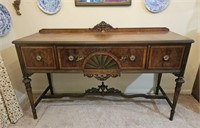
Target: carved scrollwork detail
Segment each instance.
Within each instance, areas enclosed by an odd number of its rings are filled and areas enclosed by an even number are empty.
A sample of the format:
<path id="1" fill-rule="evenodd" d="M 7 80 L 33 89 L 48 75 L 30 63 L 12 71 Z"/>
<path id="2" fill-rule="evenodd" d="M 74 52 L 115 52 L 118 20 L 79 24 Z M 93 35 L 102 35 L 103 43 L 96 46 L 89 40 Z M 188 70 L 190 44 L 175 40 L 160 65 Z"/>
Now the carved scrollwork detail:
<path id="1" fill-rule="evenodd" d="M 111 77 L 115 78 L 116 77 L 120 75 L 118 74 L 111 74 L 113 75 L 109 74 L 86 74 L 84 75 L 90 78 L 94 77 L 95 78 L 100 81 L 104 81 Z"/>
<path id="2" fill-rule="evenodd" d="M 17 15 L 21 15 L 20 10 L 20 8 L 21 0 L 15 0 L 13 3 L 13 5 L 16 11 Z"/>
<path id="3" fill-rule="evenodd" d="M 109 24 L 108 24 L 104 21 L 102 21 L 102 22 L 98 24 L 92 28 L 90 28 L 90 30 L 98 32 L 109 32 L 117 29 L 118 28 L 114 28 Z"/>
<path id="4" fill-rule="evenodd" d="M 97 87 L 99 88 L 92 88 L 85 91 L 86 94 L 99 94 L 105 96 L 103 95 L 110 94 L 121 94 L 121 91 L 117 89 L 113 88 L 108 88 L 108 86 L 104 84 L 104 82 L 102 82 L 102 84 Z"/>

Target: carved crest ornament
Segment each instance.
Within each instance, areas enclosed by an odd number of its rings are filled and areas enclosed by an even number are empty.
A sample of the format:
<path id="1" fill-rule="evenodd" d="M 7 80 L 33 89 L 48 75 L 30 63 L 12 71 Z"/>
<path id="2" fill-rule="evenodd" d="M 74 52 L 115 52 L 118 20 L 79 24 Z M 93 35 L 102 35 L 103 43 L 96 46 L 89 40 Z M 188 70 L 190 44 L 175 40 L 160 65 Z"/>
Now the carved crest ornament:
<path id="1" fill-rule="evenodd" d="M 108 32 L 116 30 L 118 28 L 114 28 L 109 24 L 108 24 L 104 21 L 100 22 L 100 23 L 96 25 L 92 28 L 90 30 L 98 32 Z"/>

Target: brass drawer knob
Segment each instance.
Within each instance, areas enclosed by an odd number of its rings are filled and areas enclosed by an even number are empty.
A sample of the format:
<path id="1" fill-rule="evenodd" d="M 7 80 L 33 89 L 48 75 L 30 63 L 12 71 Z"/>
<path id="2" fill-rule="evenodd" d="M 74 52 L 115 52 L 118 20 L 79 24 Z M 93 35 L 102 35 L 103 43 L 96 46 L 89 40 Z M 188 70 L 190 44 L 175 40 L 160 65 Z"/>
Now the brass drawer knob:
<path id="1" fill-rule="evenodd" d="M 132 61 L 132 62 L 136 60 L 136 56 L 132 55 L 130 57 L 130 61 Z"/>
<path id="2" fill-rule="evenodd" d="M 68 58 L 69 61 L 74 61 L 75 57 L 74 59 L 74 56 L 70 55 Z"/>
<path id="3" fill-rule="evenodd" d="M 43 58 L 39 55 L 37 55 L 36 58 L 37 61 L 41 61 L 42 59 Z"/>
<path id="4" fill-rule="evenodd" d="M 170 55 L 165 55 L 164 57 L 163 55 L 163 60 L 166 61 L 168 61 L 170 57 L 168 56 Z"/>

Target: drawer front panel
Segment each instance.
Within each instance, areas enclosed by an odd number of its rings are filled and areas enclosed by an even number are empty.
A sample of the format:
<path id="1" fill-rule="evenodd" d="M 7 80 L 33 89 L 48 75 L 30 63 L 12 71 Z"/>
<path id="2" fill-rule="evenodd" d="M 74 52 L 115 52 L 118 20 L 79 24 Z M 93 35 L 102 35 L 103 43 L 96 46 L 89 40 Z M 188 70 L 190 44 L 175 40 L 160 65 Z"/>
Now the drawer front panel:
<path id="1" fill-rule="evenodd" d="M 102 58 L 107 58 L 104 56 L 108 56 L 112 58 L 118 65 L 121 69 L 142 69 L 145 67 L 145 63 L 146 57 L 147 47 L 143 47 L 139 46 L 141 47 L 119 47 L 121 48 L 103 47 L 99 48 L 93 47 L 83 47 L 85 48 L 77 47 L 57 47 L 59 63 L 61 69 L 84 69 L 85 64 L 90 60 L 91 62 L 90 58 L 92 59 L 96 58 L 94 57 L 95 55 L 97 59 L 99 58 L 99 60 L 96 60 L 99 64 L 102 64 L 104 59 L 100 59 L 101 58 L 102 57 L 98 55 L 103 55 L 103 57 Z M 102 66 L 98 66 L 101 67 L 105 67 L 103 64 Z"/>
<path id="2" fill-rule="evenodd" d="M 111 52 L 119 59 L 120 63 L 122 69 L 143 69 L 145 68 L 146 56 L 147 51 L 147 47 L 123 47 L 125 48 L 120 48 L 112 49 Z"/>
<path id="3" fill-rule="evenodd" d="M 56 67 L 54 51 L 53 47 L 46 46 L 42 47 L 32 46 L 22 46 L 21 49 L 24 63 L 26 68 L 29 69 L 56 69 Z"/>
<path id="4" fill-rule="evenodd" d="M 183 46 L 152 46 L 150 49 L 149 61 L 148 68 L 151 69 L 179 69 L 181 65 L 185 48 L 184 44 Z"/>
<path id="5" fill-rule="evenodd" d="M 84 53 L 84 49 L 71 47 L 57 47 L 58 56 L 59 64 L 60 69 L 82 69 L 82 65 L 84 60 L 85 60 L 85 56 L 88 56 L 86 55 L 88 54 Z"/>

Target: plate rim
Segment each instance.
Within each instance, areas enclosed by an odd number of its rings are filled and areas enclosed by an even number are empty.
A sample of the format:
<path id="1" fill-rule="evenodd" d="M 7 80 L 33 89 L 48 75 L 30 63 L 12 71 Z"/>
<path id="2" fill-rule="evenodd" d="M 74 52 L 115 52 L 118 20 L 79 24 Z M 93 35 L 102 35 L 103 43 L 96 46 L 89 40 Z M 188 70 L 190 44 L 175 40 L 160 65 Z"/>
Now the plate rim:
<path id="1" fill-rule="evenodd" d="M 150 9 L 148 5 L 147 7 L 147 1 L 150 1 L 148 0 L 144 0 L 145 2 L 144 3 L 147 10 L 153 13 L 158 13 L 164 11 L 168 6 L 170 2 L 170 0 L 165 0 L 167 1 L 167 5 L 163 8 L 160 10 L 156 10 L 156 11 L 151 9 L 151 7 Z"/>
<path id="2" fill-rule="evenodd" d="M 11 26 L 12 26 L 12 19 L 11 16 L 7 8 L 4 5 L 0 3 L 0 6 L 1 6 L 0 9 L 2 13 L 3 13 L 4 15 L 7 15 L 5 16 L 8 21 L 8 24 L 6 25 L 6 28 L 7 26 L 10 26 L 8 27 L 6 32 L 2 33 L 3 31 L 0 31 L 0 37 L 2 37 L 8 34 L 10 31 L 11 30 Z M 6 12 L 6 14 L 1 10 L 1 7 L 5 9 Z M 9 16 L 9 19 L 8 19 Z M 7 16 L 7 17 L 6 16 Z"/>
<path id="3" fill-rule="evenodd" d="M 50 12 L 44 9 L 40 6 L 40 2 L 38 2 L 42 0 L 37 0 L 37 5 L 40 9 L 41 10 L 45 13 L 51 15 L 55 14 L 59 12 L 61 8 L 61 0 L 57 0 L 55 1 L 60 1 L 60 3 L 56 10 L 54 12 Z"/>

